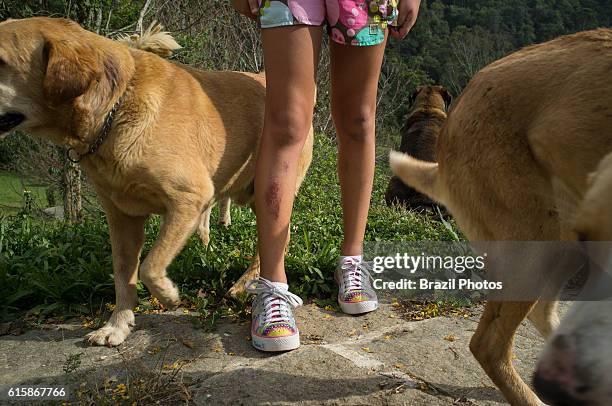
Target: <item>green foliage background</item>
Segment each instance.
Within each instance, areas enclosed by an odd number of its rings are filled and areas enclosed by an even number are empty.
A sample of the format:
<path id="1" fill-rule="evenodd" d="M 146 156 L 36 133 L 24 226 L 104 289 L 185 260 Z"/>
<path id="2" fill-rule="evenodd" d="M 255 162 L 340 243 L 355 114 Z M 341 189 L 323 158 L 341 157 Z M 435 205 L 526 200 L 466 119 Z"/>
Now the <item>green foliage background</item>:
<path id="1" fill-rule="evenodd" d="M 548 40 L 560 35 L 600 27 L 612 27 L 612 0 L 423 0 L 417 24 L 404 41 L 390 40 L 381 81 L 385 86 L 382 92 L 379 112 L 380 144 L 387 147 L 395 145 L 407 109 L 406 100 L 417 85 L 427 83 L 441 83 L 457 95 L 477 70 L 492 61 L 523 46 Z M 153 20 L 161 21 L 177 38 L 184 48 L 177 56 L 179 60 L 203 68 L 212 69 L 261 70 L 263 66 L 259 41 L 259 31 L 254 23 L 234 12 L 228 0 L 181 0 L 169 1 L 153 0 L 144 16 L 145 24 Z M 80 22 L 87 28 L 112 37 L 120 33 L 132 33 L 145 0 L 0 0 L 0 19 L 45 15 L 68 17 Z M 315 122 L 318 132 L 334 133 L 329 121 L 328 98 L 327 55 L 323 54 L 319 82 L 319 100 Z"/>

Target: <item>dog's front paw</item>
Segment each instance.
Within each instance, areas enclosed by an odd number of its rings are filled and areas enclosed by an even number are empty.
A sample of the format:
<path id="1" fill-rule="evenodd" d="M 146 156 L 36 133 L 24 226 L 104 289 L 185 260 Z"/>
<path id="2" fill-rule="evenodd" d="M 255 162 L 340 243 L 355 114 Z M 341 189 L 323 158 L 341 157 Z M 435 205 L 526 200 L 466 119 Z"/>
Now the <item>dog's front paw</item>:
<path id="1" fill-rule="evenodd" d="M 127 337 L 129 333 L 129 329 L 126 329 L 115 326 L 105 326 L 105 327 L 90 333 L 86 336 L 87 341 L 92 345 L 107 346 L 112 347 L 117 346 L 124 342 Z"/>
<path id="2" fill-rule="evenodd" d="M 171 280 L 165 277 L 154 279 L 149 279 L 142 277 L 144 283 L 152 295 L 157 298 L 164 307 L 170 310 L 174 309 L 180 305 L 180 301 L 179 292 Z"/>
<path id="3" fill-rule="evenodd" d="M 135 323 L 134 320 L 134 313 L 130 310 L 122 310 L 124 311 L 114 312 L 108 322 L 101 328 L 86 335 L 86 340 L 93 345 L 107 346 L 111 347 L 119 345 L 125 341 Z"/>

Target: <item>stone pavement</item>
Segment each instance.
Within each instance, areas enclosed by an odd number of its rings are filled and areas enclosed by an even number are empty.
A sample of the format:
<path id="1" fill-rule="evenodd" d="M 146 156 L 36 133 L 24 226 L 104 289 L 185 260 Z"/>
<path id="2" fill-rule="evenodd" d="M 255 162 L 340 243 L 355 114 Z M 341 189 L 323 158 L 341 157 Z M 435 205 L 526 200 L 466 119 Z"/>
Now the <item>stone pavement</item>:
<path id="1" fill-rule="evenodd" d="M 80 386 L 102 386 L 102 382 L 126 382 L 142 371 L 157 371 L 160 376 L 174 373 L 189 389 L 192 404 L 254 405 L 258 404 L 335 405 L 498 405 L 507 404 L 468 351 L 469 340 L 477 325 L 478 315 L 467 317 L 441 317 L 418 322 L 403 320 L 390 304 L 383 304 L 378 311 L 364 316 L 354 317 L 308 305 L 296 311 L 303 346 L 296 351 L 275 355 L 264 354 L 250 347 L 248 323 L 220 322 L 213 331 L 206 331 L 195 316 L 182 310 L 157 314 L 136 316 L 137 327 L 120 348 L 90 347 L 83 342 L 83 337 L 89 330 L 73 324 L 27 332 L 18 336 L 7 335 L 0 337 L 0 388 L 14 385 L 67 386 L 71 394 Z M 515 366 L 524 379 L 529 381 L 539 352 L 544 342 L 529 324 L 520 329 L 516 344 Z M 6 398 L 0 398 L 0 403 L 6 403 Z"/>

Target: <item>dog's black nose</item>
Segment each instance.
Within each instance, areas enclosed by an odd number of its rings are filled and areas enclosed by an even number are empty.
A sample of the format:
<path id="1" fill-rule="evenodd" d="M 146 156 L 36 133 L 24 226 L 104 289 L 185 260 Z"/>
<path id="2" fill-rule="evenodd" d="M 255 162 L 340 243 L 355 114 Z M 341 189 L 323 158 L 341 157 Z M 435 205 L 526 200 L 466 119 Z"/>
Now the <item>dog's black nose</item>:
<path id="1" fill-rule="evenodd" d="M 544 379 L 537 371 L 534 377 L 534 389 L 542 401 L 551 406 L 587 406 L 584 402 L 575 398 L 574 396 L 567 392 L 567 388 L 563 387 L 560 382 Z"/>
<path id="2" fill-rule="evenodd" d="M 11 130 L 16 127 L 24 121 L 26 117 L 23 114 L 15 112 L 10 112 L 0 116 L 0 132 L 6 132 Z"/>

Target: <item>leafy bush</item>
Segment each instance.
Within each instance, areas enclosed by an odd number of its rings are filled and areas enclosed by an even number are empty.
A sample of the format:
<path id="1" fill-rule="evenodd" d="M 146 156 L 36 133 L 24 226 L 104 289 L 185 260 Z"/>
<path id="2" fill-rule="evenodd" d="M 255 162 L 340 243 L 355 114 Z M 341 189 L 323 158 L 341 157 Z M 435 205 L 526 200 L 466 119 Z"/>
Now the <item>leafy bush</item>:
<path id="1" fill-rule="evenodd" d="M 91 220 L 79 225 L 70 225 L 62 223 L 42 221 L 25 215 L 5 217 L 0 219 L 0 295 L 4 298 L 0 310 L 0 318 L 6 319 L 23 310 L 41 311 L 45 313 L 61 312 L 66 313 L 91 312 L 90 307 L 96 299 L 112 297 L 113 287 L 108 229 L 103 221 Z"/>

